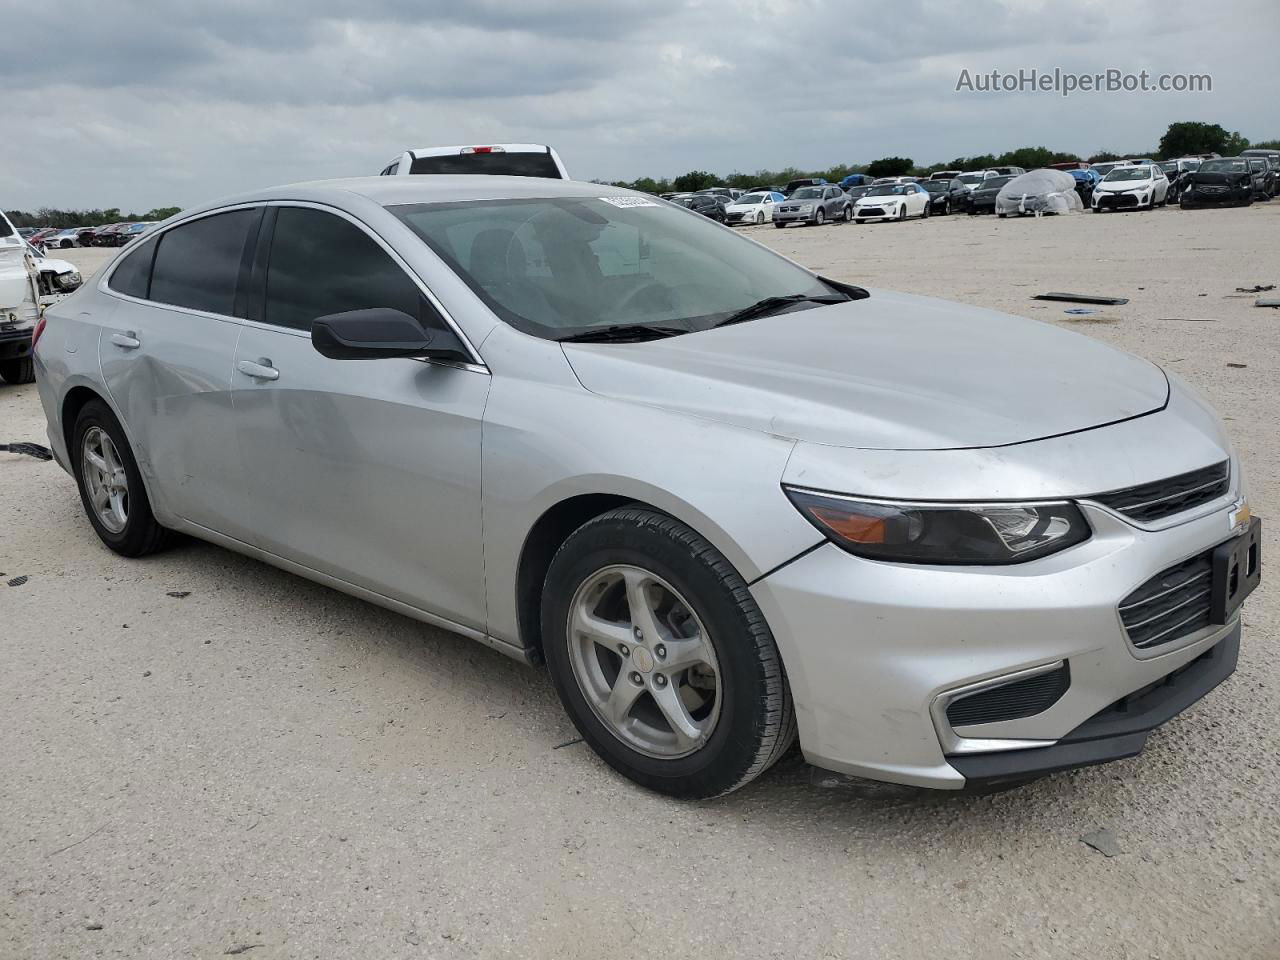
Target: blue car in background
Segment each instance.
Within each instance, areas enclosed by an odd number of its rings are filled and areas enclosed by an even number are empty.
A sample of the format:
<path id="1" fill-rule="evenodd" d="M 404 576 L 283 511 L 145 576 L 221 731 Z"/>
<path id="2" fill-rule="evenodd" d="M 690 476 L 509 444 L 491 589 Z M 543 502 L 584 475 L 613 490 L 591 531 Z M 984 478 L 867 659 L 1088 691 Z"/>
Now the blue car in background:
<path id="1" fill-rule="evenodd" d="M 871 178 L 864 174 L 858 174 L 854 173 L 847 176 L 840 181 L 840 186 L 847 190 L 847 188 L 865 185 L 871 183 Z"/>
<path id="2" fill-rule="evenodd" d="M 1092 169 L 1073 169 L 1065 172 L 1070 173 L 1076 181 L 1076 190 L 1086 208 L 1090 206 L 1091 198 L 1095 187 L 1101 181 L 1102 176 Z"/>

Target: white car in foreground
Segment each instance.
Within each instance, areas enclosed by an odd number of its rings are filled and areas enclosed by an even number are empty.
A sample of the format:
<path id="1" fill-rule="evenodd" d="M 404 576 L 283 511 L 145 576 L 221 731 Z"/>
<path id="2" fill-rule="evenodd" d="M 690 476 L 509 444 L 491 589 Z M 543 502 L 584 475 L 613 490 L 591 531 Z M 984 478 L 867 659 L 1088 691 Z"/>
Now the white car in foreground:
<path id="1" fill-rule="evenodd" d="M 725 207 L 726 222 L 730 224 L 762 224 L 772 221 L 775 206 L 786 198 L 780 193 L 770 191 L 746 194 Z"/>
<path id="2" fill-rule="evenodd" d="M 854 211 L 854 222 L 861 223 L 870 220 L 903 220 L 915 216 L 925 218 L 929 217 L 930 196 L 926 190 L 917 183 L 874 184 L 870 193 L 858 199 Z"/>
<path id="3" fill-rule="evenodd" d="M 1091 199 L 1091 208 L 1096 214 L 1113 209 L 1151 209 L 1168 201 L 1169 181 L 1163 169 L 1157 164 L 1115 167 L 1095 186 Z"/>

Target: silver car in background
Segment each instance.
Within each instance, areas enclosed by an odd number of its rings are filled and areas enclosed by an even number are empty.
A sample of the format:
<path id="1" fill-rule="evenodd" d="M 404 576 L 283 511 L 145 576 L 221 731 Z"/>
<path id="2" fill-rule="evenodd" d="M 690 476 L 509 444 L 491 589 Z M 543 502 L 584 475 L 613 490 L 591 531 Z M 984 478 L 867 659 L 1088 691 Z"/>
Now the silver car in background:
<path id="1" fill-rule="evenodd" d="M 772 219 L 776 228 L 782 228 L 792 223 L 802 223 L 818 225 L 833 221 L 849 221 L 852 213 L 852 202 L 842 188 L 833 184 L 800 187 L 775 206 Z"/>
<path id="2" fill-rule="evenodd" d="M 989 787 L 1139 752 L 1149 731 L 1192 704 L 1235 669 L 1242 601 L 1259 580 L 1259 522 L 1250 518 L 1240 464 L 1214 411 L 1182 381 L 1151 363 L 1046 323 L 824 279 L 698 215 L 650 197 L 601 185 L 529 178 L 408 176 L 303 184 L 256 192 L 184 212 L 126 248 L 94 282 L 48 310 L 34 341 L 38 387 L 57 460 L 75 476 L 88 520 L 107 547 L 132 558 L 160 549 L 179 531 L 230 548 L 547 668 L 580 735 L 613 767 L 648 788 L 687 798 L 724 794 L 760 775 L 797 740 L 809 762 L 834 771 L 935 788 Z"/>

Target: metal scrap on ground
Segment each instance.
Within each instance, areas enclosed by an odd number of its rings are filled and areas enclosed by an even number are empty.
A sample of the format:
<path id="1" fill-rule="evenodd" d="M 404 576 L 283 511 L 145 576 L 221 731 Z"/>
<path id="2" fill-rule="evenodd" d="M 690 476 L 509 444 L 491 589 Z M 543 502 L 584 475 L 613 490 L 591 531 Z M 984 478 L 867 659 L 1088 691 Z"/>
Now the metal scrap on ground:
<path id="1" fill-rule="evenodd" d="M 0 444 L 0 452 L 6 452 L 30 456 L 40 460 L 48 461 L 53 459 L 53 455 L 50 449 L 39 444 L 22 442 Z"/>
<path id="2" fill-rule="evenodd" d="M 1255 301 L 1255 307 L 1261 307 L 1280 308 L 1280 299 L 1270 298 L 1260 298 Z"/>
<path id="3" fill-rule="evenodd" d="M 1064 292 L 1050 292 L 1044 294 L 1034 295 L 1031 299 L 1061 301 L 1093 304 L 1112 305 L 1123 305 L 1129 302 L 1128 298 L 1112 297 L 1097 295 L 1068 293 Z"/>

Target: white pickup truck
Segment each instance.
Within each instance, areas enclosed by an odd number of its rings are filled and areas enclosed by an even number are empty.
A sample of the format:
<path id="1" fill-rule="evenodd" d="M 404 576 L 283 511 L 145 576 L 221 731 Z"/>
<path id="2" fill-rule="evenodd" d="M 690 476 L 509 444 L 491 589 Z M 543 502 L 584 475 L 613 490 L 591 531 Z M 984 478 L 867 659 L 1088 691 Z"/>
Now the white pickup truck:
<path id="1" fill-rule="evenodd" d="M 44 307 L 77 289 L 82 284 L 82 276 L 72 263 L 45 257 L 22 238 L 4 213 L 0 210 L 0 380 L 10 384 L 29 383 L 35 378 L 31 350 L 32 333 Z"/>

